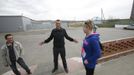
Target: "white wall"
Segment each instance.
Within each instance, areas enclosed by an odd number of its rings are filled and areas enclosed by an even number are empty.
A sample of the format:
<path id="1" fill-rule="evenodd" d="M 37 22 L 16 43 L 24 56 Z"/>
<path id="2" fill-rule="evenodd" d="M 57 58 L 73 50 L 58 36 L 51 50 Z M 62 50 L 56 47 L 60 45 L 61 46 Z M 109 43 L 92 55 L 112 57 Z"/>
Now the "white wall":
<path id="1" fill-rule="evenodd" d="M 115 28 L 117 28 L 124 29 L 122 28 L 129 26 L 127 25 L 123 25 L 115 24 Z"/>

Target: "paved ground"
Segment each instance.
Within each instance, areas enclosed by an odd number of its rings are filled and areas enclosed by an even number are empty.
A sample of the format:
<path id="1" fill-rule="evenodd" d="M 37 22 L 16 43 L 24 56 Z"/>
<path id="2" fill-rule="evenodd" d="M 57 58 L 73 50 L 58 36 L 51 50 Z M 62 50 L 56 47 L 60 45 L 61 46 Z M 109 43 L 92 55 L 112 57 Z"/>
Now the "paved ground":
<path id="1" fill-rule="evenodd" d="M 27 63 L 29 66 L 38 65 L 37 69 L 35 71 L 35 75 L 51 75 L 51 71 L 53 67 L 53 62 L 52 49 L 53 45 L 52 44 L 52 40 L 50 43 L 46 44 L 43 46 L 42 47 L 38 45 L 39 43 L 40 42 L 47 38 L 50 34 L 50 31 L 48 30 L 41 30 L 41 31 L 23 32 L 21 32 L 13 33 L 16 40 L 21 42 L 23 45 L 25 50 L 25 54 L 24 58 Z M 133 60 L 133 56 L 131 55 L 126 57 L 117 59 L 112 61 L 110 61 L 101 66 L 103 68 L 99 68 L 99 66 L 97 71 L 96 69 L 96 75 L 111 75 L 106 73 L 112 73 L 111 69 L 112 70 L 114 70 L 115 72 L 116 69 L 120 71 L 116 71 L 117 73 L 112 75 L 120 75 L 121 72 L 123 68 L 123 70 L 127 70 L 129 67 L 125 66 L 128 63 L 132 69 L 134 69 L 133 66 L 132 66 L 134 61 L 130 61 L 131 59 Z M 85 35 L 83 33 L 82 28 L 78 28 L 76 29 L 71 29 L 67 30 L 68 34 L 74 38 L 75 38 L 80 41 L 79 42 L 78 44 L 73 43 L 66 40 L 66 50 L 67 58 L 78 57 L 80 57 L 80 51 L 82 43 L 82 39 L 83 39 Z M 134 31 L 132 30 L 126 30 L 110 28 L 101 28 L 97 31 L 101 34 L 101 40 L 104 41 L 117 39 L 122 38 L 130 37 L 134 37 Z M 3 67 L 1 60 L 1 56 L 0 58 L 0 75 L 3 73 L 4 73 L 10 69 L 8 68 Z M 0 48 L 3 43 L 4 41 L 3 35 L 6 33 L 1 33 L 0 36 Z M 73 75 L 83 75 L 84 71 L 82 68 L 82 70 L 76 73 L 72 74 Z M 128 73 L 123 75 L 132 75 L 133 72 L 132 72 L 128 70 Z M 59 72 L 63 72 L 62 67 L 60 67 Z M 123 62 L 121 62 L 122 60 L 127 61 L 129 62 L 124 62 L 122 65 Z M 124 58 L 128 58 L 129 56 L 129 59 L 124 60 Z M 114 65 L 115 63 L 115 67 L 114 69 Z M 81 74 L 76 74 L 79 73 Z M 108 69 L 109 67 L 110 69 Z M 121 71 L 120 69 L 121 67 Z M 119 64 L 121 65 L 118 65 Z"/>

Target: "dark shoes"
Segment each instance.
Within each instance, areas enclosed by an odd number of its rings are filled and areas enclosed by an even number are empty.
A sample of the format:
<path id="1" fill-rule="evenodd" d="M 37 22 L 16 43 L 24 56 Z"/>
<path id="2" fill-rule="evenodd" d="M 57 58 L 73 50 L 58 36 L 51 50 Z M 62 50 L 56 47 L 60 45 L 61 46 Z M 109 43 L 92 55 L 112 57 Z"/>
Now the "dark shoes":
<path id="1" fill-rule="evenodd" d="M 52 71 L 52 73 L 53 73 L 59 69 L 54 68 Z"/>
<path id="2" fill-rule="evenodd" d="M 27 74 L 30 75 L 32 74 L 31 71 L 28 71 Z"/>
<path id="3" fill-rule="evenodd" d="M 68 68 L 65 68 L 65 72 L 68 73 L 69 72 Z"/>

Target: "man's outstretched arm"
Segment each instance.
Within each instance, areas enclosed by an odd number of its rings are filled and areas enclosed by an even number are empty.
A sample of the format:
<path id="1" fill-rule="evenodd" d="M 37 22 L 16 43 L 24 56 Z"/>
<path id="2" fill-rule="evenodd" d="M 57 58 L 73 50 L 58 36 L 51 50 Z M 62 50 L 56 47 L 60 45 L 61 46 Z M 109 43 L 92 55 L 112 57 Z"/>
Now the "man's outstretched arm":
<path id="1" fill-rule="evenodd" d="M 50 42 L 53 38 L 53 31 L 52 31 L 49 37 L 49 38 L 39 44 L 42 45 L 45 43 L 46 43 Z"/>
<path id="2" fill-rule="evenodd" d="M 64 31 L 64 35 L 67 40 L 72 41 L 76 43 L 78 43 L 78 41 L 74 39 L 69 36 L 68 35 L 65 29 Z"/>

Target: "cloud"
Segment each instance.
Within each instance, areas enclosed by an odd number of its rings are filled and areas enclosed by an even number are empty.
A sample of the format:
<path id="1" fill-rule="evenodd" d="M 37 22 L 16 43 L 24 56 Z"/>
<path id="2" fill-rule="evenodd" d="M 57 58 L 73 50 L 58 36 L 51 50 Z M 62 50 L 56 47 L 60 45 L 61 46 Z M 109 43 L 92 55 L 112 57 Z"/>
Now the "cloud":
<path id="1" fill-rule="evenodd" d="M 1 0 L 0 3 L 0 15 L 21 15 L 23 12 L 23 15 L 29 17 L 33 19 L 40 20 L 51 19 L 53 20 L 58 18 L 62 19 L 71 20 L 85 20 L 94 17 L 98 16 L 100 17 L 101 12 L 101 8 L 103 8 L 103 11 L 106 18 L 112 17 L 117 18 L 129 18 L 130 16 L 133 0 L 29 0 L 31 1 L 25 0 Z"/>

